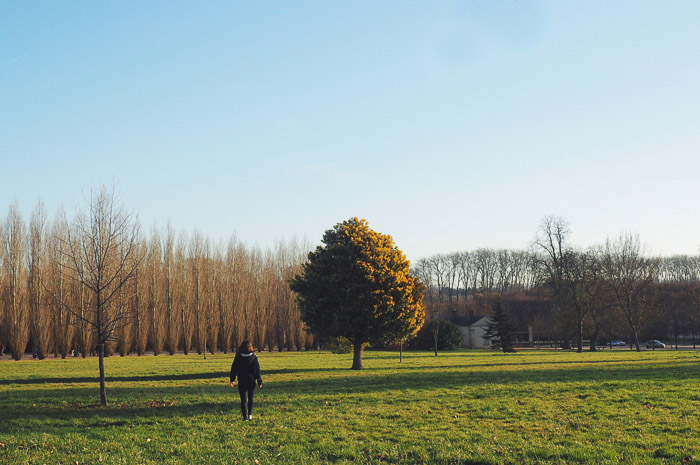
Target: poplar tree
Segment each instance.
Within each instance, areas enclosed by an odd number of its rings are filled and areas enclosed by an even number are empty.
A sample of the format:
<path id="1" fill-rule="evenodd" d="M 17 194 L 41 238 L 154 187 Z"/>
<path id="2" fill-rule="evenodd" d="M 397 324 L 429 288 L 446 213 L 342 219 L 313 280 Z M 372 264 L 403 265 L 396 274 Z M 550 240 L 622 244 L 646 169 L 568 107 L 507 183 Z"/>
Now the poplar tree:
<path id="1" fill-rule="evenodd" d="M 20 360 L 24 354 L 28 343 L 30 332 L 30 315 L 28 298 L 27 281 L 28 273 L 26 264 L 27 252 L 27 240 L 26 227 L 21 216 L 18 203 L 15 201 L 10 207 L 7 217 L 0 229 L 0 246 L 2 250 L 0 260 L 4 282 L 0 282 L 0 291 L 2 291 L 0 303 L 4 308 L 4 314 L 8 327 L 8 342 L 11 347 L 14 360 Z"/>

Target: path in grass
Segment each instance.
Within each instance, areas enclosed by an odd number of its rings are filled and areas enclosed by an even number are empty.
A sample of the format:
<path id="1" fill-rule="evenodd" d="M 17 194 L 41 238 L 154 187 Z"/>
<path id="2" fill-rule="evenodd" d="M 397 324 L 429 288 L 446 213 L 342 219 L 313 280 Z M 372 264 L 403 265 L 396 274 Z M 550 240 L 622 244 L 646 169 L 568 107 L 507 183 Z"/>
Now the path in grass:
<path id="1" fill-rule="evenodd" d="M 645 352 L 611 351 L 578 354 L 558 351 L 523 351 L 513 355 L 476 351 L 461 351 L 433 356 L 428 353 L 408 353 L 400 365 L 396 353 L 367 351 L 362 372 L 349 371 L 352 356 L 323 353 L 260 353 L 265 385 L 258 393 L 254 422 L 239 421 L 236 391 L 227 386 L 231 355 L 200 356 L 114 357 L 106 358 L 108 408 L 98 407 L 97 359 L 0 362 L 0 462 L 5 463 L 257 463 L 454 463 L 467 464 L 528 463 L 700 463 L 700 353 L 667 351 Z"/>

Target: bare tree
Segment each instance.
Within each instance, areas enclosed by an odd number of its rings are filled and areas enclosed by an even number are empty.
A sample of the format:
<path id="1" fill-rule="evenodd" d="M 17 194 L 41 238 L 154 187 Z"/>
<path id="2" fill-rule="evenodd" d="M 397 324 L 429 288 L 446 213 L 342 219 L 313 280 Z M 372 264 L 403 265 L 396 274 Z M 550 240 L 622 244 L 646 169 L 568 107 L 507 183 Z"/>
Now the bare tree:
<path id="1" fill-rule="evenodd" d="M 586 314 L 590 319 L 592 323 L 592 332 L 590 338 L 590 351 L 595 351 L 597 343 L 605 325 L 611 325 L 609 298 L 605 284 L 602 258 L 602 254 L 599 249 L 594 247 L 582 252 L 578 261 L 579 268 L 576 269 L 578 273 L 581 299 L 581 305 L 584 309 L 582 313 L 585 319 Z M 582 321 L 579 326 L 582 328 Z"/>
<path id="2" fill-rule="evenodd" d="M 583 252 L 571 250 L 567 250 L 564 256 L 563 296 L 572 313 L 576 327 L 576 334 L 577 352 L 583 352 L 584 321 L 591 315 L 595 322 L 599 320 L 604 307 L 602 303 L 602 287 L 600 267 L 600 262 L 594 251 Z M 595 350 L 595 341 L 599 332 L 597 324 L 591 339 L 591 350 Z"/>
<path id="3" fill-rule="evenodd" d="M 38 202 L 33 212 L 30 220 L 29 251 L 29 281 L 28 285 L 30 306 L 31 336 L 33 352 L 39 359 L 43 359 L 48 355 L 51 338 L 51 318 L 50 311 L 46 304 L 46 296 L 44 290 L 46 286 L 45 278 L 47 263 L 46 230 L 46 212 L 42 202 Z"/>
<path id="4" fill-rule="evenodd" d="M 88 324 L 95 332 L 100 375 L 100 401 L 103 406 L 107 405 L 104 363 L 105 345 L 113 336 L 117 330 L 127 324 L 132 314 L 129 305 L 118 305 L 120 294 L 126 291 L 142 260 L 142 256 L 139 247 L 139 226 L 132 213 L 124 209 L 114 191 L 102 186 L 92 190 L 86 210 L 78 212 L 74 222 L 68 233 L 67 248 L 68 266 L 75 275 L 82 288 L 87 294 L 89 305 L 87 313 L 68 306 L 74 317 Z"/>
<path id="5" fill-rule="evenodd" d="M 149 339 L 154 355 L 158 355 L 163 351 L 164 343 L 165 322 L 163 290 L 162 255 L 162 249 L 160 237 L 157 230 L 154 227 L 149 245 L 146 263 L 146 271 L 148 278 L 148 306 L 150 328 L 149 329 Z"/>
<path id="6" fill-rule="evenodd" d="M 221 347 L 225 354 L 232 348 L 235 335 L 235 307 L 236 303 L 235 299 L 239 277 L 236 272 L 237 260 L 237 255 L 236 250 L 238 246 L 236 236 L 232 235 L 227 244 L 226 253 L 218 273 L 217 294 L 219 302 L 220 312 L 219 312 L 221 332 L 220 331 Z"/>
<path id="7" fill-rule="evenodd" d="M 555 312 L 558 316 L 559 329 L 563 337 L 564 347 L 568 347 L 570 343 L 569 333 L 571 320 L 570 316 L 571 292 L 572 292 L 570 271 L 576 254 L 568 246 L 567 241 L 570 231 L 568 223 L 563 217 L 545 216 L 541 221 L 534 243 L 536 251 L 538 269 L 541 275 L 541 280 L 551 291 Z M 581 342 L 578 350 L 582 350 Z"/>
<path id="8" fill-rule="evenodd" d="M 459 304 L 459 290 L 458 286 L 459 278 L 459 272 L 460 254 L 456 252 L 448 254 L 445 258 L 445 261 L 447 266 L 446 273 L 446 284 L 448 295 L 448 306 L 450 311 L 455 312 Z M 452 304 L 453 294 L 455 297 L 455 305 Z"/>
<path id="9" fill-rule="evenodd" d="M 247 334 L 254 334 L 253 339 L 258 347 L 262 349 L 266 345 L 267 326 L 265 294 L 263 291 L 265 288 L 265 270 L 266 262 L 263 251 L 256 247 L 250 251 L 251 268 L 250 271 L 251 287 L 252 291 L 249 295 L 246 319 L 248 322 L 247 328 L 248 328 Z"/>
<path id="10" fill-rule="evenodd" d="M 659 259 L 644 257 L 638 236 L 628 235 L 622 235 L 615 241 L 607 240 L 603 258 L 606 280 L 614 300 L 615 306 L 621 313 L 627 322 L 637 351 L 641 350 L 639 340 L 639 333 L 643 325 L 648 321 L 654 310 L 652 288 L 658 277 Z"/>
<path id="11" fill-rule="evenodd" d="M 425 287 L 424 296 L 426 305 L 430 306 L 430 303 L 436 301 L 436 284 L 433 275 L 432 258 L 421 258 L 415 262 L 412 268 L 412 272 L 421 280 Z"/>
<path id="12" fill-rule="evenodd" d="M 150 332 L 150 315 L 148 309 L 148 283 L 146 266 L 143 261 L 133 270 L 133 278 L 127 285 L 130 297 L 126 304 L 129 309 L 131 314 L 128 319 L 131 321 L 133 343 L 139 356 L 144 355 L 147 349 L 149 332 Z M 145 257 L 147 253 L 147 249 L 144 243 L 140 242 L 135 245 L 138 256 Z"/>
<path id="13" fill-rule="evenodd" d="M 469 296 L 470 285 L 474 282 L 475 267 L 472 258 L 472 254 L 466 251 L 459 254 L 459 259 L 458 282 L 463 286 L 465 299 Z M 472 292 L 475 290 L 472 286 Z"/>
<path id="14" fill-rule="evenodd" d="M 89 295 L 86 287 L 81 284 L 76 271 L 68 274 L 74 279 L 71 284 L 68 299 L 63 302 L 63 307 L 67 309 L 71 314 L 72 319 L 76 327 L 75 336 L 75 340 L 77 352 L 84 358 L 89 354 L 93 352 L 94 344 L 93 329 L 90 323 L 90 304 Z M 65 263 L 69 263 L 67 259 Z"/>
<path id="15" fill-rule="evenodd" d="M 178 316 L 181 329 L 182 339 L 182 348 L 185 355 L 188 355 L 191 349 L 194 335 L 194 313 L 190 303 L 190 278 L 187 254 L 187 244 L 188 240 L 187 235 L 183 233 L 178 240 L 175 252 L 175 276 L 174 299 L 179 312 Z"/>
<path id="16" fill-rule="evenodd" d="M 211 242 L 209 238 L 205 241 L 203 269 L 203 306 L 205 321 L 205 337 L 204 350 L 206 359 L 206 350 L 214 354 L 217 348 L 220 328 L 219 323 L 220 319 L 219 312 L 220 309 L 217 297 L 217 291 L 215 275 L 217 271 L 217 262 L 220 262 L 220 253 L 214 250 Z"/>
<path id="17" fill-rule="evenodd" d="M 178 343 L 180 336 L 180 327 L 177 323 L 177 318 L 175 304 L 175 259 L 174 255 L 175 243 L 175 238 L 173 229 L 169 224 L 166 230 L 164 253 L 163 274 L 164 272 L 164 297 L 166 325 L 165 345 L 170 355 L 176 354 L 178 347 Z"/>
<path id="18" fill-rule="evenodd" d="M 237 347 L 242 341 L 249 337 L 249 309 L 251 305 L 253 292 L 252 283 L 252 276 L 250 255 L 247 250 L 243 245 L 239 245 L 235 250 L 234 273 L 236 277 L 237 286 L 233 295 L 234 325 L 233 347 Z"/>
<path id="19" fill-rule="evenodd" d="M 479 278 L 479 286 L 482 292 L 487 292 L 495 289 L 496 276 L 498 267 L 497 254 L 493 249 L 486 249 L 482 248 L 475 251 L 474 254 L 474 261 Z"/>
<path id="20" fill-rule="evenodd" d="M 115 334 L 116 332 L 117 346 L 116 348 L 122 357 L 128 355 L 131 351 L 134 343 L 136 331 L 136 327 L 135 323 L 136 317 L 133 315 L 126 320 L 125 324 L 116 329 Z M 119 293 L 119 300 L 117 304 L 122 312 L 121 308 L 132 306 L 133 304 L 133 297 L 136 287 L 136 277 L 133 278 L 131 283 L 127 284 L 127 290 Z"/>
<path id="21" fill-rule="evenodd" d="M 61 208 L 54 220 L 48 240 L 48 253 L 49 271 L 46 283 L 49 307 L 53 320 L 53 330 L 54 354 L 65 358 L 72 348 L 75 329 L 70 313 L 66 308 L 64 303 L 69 299 L 71 278 L 68 274 L 67 257 L 68 229 L 65 214 Z"/>
<path id="22" fill-rule="evenodd" d="M 595 351 L 595 341 L 600 329 L 598 325 L 601 320 L 603 308 L 602 302 L 601 265 L 595 250 L 579 251 L 568 245 L 567 238 L 570 231 L 565 219 L 558 217 L 544 217 L 534 243 L 539 251 L 539 266 L 543 281 L 551 290 L 559 323 L 566 339 L 570 328 L 574 333 L 577 351 L 583 352 L 584 325 L 590 316 L 594 321 L 594 332 L 590 348 Z"/>
<path id="23" fill-rule="evenodd" d="M 5 309 L 5 317 L 8 327 L 8 341 L 11 347 L 14 360 L 21 360 L 28 343 L 30 330 L 30 318 L 27 292 L 26 239 L 26 228 L 19 211 L 18 203 L 14 202 L 10 207 L 2 229 L 3 272 L 5 276 L 4 283 L 3 302 Z"/>
<path id="24" fill-rule="evenodd" d="M 205 245 L 205 241 L 203 236 L 199 231 L 195 230 L 190 243 L 188 262 L 190 288 L 189 291 L 189 306 L 194 316 L 194 338 L 196 349 L 198 354 L 203 354 L 206 359 L 206 316 L 203 308 L 204 296 L 204 281 L 203 276 Z"/>
<path id="25" fill-rule="evenodd" d="M 157 355 L 163 348 L 172 354 L 182 348 L 187 354 L 194 343 L 200 353 L 228 350 L 247 337 L 253 339 L 260 348 L 296 349 L 311 348 L 315 341 L 301 323 L 298 307 L 286 283 L 306 258 L 308 247 L 303 250 L 296 244 L 279 244 L 273 249 L 248 248 L 235 240 L 226 250 L 221 243 L 213 246 L 197 232 L 190 239 L 184 234 L 177 241 L 170 226 L 162 240 L 156 228 L 150 237 L 141 239 L 133 216 L 118 205 L 113 191 L 102 188 L 93 191 L 86 208 L 69 222 L 61 209 L 51 227 L 47 228 L 44 209 L 39 205 L 32 216 L 28 230 L 19 216 L 17 204 L 13 205 L 7 220 L 0 221 L 0 341 L 21 357 L 30 340 L 38 357 L 43 358 L 51 347 L 56 357 L 76 353 L 84 357 L 99 353 L 103 358 L 117 351 L 123 356 L 135 348 L 140 355 L 151 347 Z M 452 276 L 443 292 L 452 292 L 456 278 Z"/>

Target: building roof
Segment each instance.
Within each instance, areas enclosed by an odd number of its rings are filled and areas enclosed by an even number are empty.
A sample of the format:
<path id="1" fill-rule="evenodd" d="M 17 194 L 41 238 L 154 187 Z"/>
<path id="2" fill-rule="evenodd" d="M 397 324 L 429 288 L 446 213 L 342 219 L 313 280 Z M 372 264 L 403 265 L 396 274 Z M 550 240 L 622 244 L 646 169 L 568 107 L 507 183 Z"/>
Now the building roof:
<path id="1" fill-rule="evenodd" d="M 485 317 L 485 315 L 479 315 L 467 316 L 457 315 L 452 317 L 452 321 L 458 326 L 471 326 L 479 321 Z"/>

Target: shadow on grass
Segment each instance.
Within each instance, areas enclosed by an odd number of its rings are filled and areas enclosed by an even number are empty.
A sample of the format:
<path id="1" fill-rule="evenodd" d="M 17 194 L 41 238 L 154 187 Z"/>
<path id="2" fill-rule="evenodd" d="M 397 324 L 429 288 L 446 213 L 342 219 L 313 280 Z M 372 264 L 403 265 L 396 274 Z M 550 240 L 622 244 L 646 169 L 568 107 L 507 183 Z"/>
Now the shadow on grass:
<path id="1" fill-rule="evenodd" d="M 180 374 L 146 375 L 124 376 L 106 376 L 106 382 L 149 382 L 211 379 L 228 378 L 229 374 L 228 370 L 224 372 Z M 0 386 L 7 385 L 64 384 L 99 383 L 99 377 L 33 377 L 29 378 L 21 379 L 0 380 Z M 307 372 L 348 372 L 350 369 L 330 367 L 332 368 L 317 368 L 281 369 L 263 370 L 263 375 L 268 376 L 272 375 L 302 373 Z M 381 368 L 375 368 L 378 370 L 386 370 Z"/>
<path id="2" fill-rule="evenodd" d="M 23 422 L 13 425 L 11 420 L 16 419 L 16 414 L 10 418 L 4 418 L 0 426 L 0 434 L 17 433 L 18 429 L 36 430 L 36 424 L 32 426 L 26 423 L 33 421 L 38 421 L 42 424 L 41 428 L 46 430 L 81 429 L 86 427 L 103 428 L 133 424 L 136 418 L 138 423 L 143 423 L 143 418 L 153 421 L 165 419 L 186 418 L 207 414 L 215 414 L 225 417 L 233 414 L 237 418 L 240 413 L 236 395 L 223 397 L 221 402 L 203 402 L 187 404 L 177 404 L 152 407 L 148 403 L 139 405 L 125 405 L 114 401 L 106 407 L 102 407 L 97 403 L 83 403 L 43 409 L 19 409 Z"/>
<path id="3" fill-rule="evenodd" d="M 217 373 L 206 373 L 150 375 L 124 376 L 106 376 L 106 382 L 139 382 L 191 380 L 215 379 L 229 376 L 227 372 L 219 372 Z M 15 384 L 24 385 L 54 383 L 60 384 L 83 383 L 95 383 L 99 382 L 99 377 L 32 377 L 32 378 L 8 380 L 0 380 L 0 385 L 10 385 Z"/>
<path id="4" fill-rule="evenodd" d="M 312 379 L 268 381 L 260 394 L 271 408 L 282 408 L 291 402 L 289 395 L 312 396 L 303 402 L 321 401 L 335 395 L 363 395 L 393 391 L 410 390 L 430 392 L 441 389 L 458 389 L 476 394 L 483 398 L 485 387 L 494 396 L 511 395 L 517 391 L 519 384 L 528 393 L 537 390 L 537 384 L 560 383 L 574 393 L 577 383 L 587 383 L 587 390 L 609 390 L 644 383 L 663 387 L 669 383 L 700 379 L 700 365 L 689 363 L 674 364 L 650 363 L 624 366 L 614 365 L 606 369 L 596 366 L 563 369 L 495 370 L 449 370 L 439 371 L 424 368 L 389 372 L 382 375 L 375 371 L 349 372 L 345 375 Z M 208 414 L 221 415 L 237 415 L 237 392 L 228 386 L 228 380 L 220 373 L 179 375 L 179 379 L 196 380 L 222 378 L 221 384 L 192 384 L 185 386 L 173 386 L 166 383 L 154 386 L 108 386 L 107 393 L 112 404 L 104 409 L 97 404 L 97 381 L 94 387 L 73 387 L 62 389 L 39 388 L 13 392 L 11 401 L 20 397 L 24 405 L 4 407 L 0 412 L 0 432 L 9 432 L 18 428 L 17 419 L 48 422 L 47 427 L 75 427 L 75 424 L 63 420 L 78 419 L 108 426 L 139 417 L 170 418 L 199 416 Z M 121 382 L 171 380 L 172 376 L 158 376 L 121 377 Z"/>
<path id="5" fill-rule="evenodd" d="M 366 367 L 360 372 L 343 367 L 303 368 L 286 368 L 263 370 L 263 376 L 305 373 L 353 373 L 360 377 L 361 373 L 374 372 L 384 373 L 388 370 L 417 371 L 425 372 L 437 370 L 468 370 L 464 373 L 474 373 L 473 368 L 490 368 L 489 373 L 497 373 L 496 368 L 516 368 L 535 365 L 542 366 L 551 366 L 574 367 L 578 365 L 591 365 L 595 364 L 608 365 L 612 368 L 619 369 L 620 365 L 631 364 L 638 366 L 649 364 L 658 366 L 665 361 L 652 359 L 645 360 L 631 359 L 622 359 L 620 360 L 592 360 L 570 361 L 514 361 L 508 360 L 503 363 L 499 360 L 492 363 L 485 363 L 475 364 L 467 362 L 459 364 L 436 365 L 432 367 L 403 365 L 394 367 Z M 216 379 L 227 378 L 229 374 L 228 370 L 224 372 L 150 375 L 116 376 L 106 376 L 106 382 L 149 382 Z M 94 383 L 100 382 L 98 377 L 30 377 L 32 378 L 0 380 L 0 385 L 69 384 Z M 563 370 L 542 370 L 548 373 L 558 373 Z M 696 365 L 695 361 L 682 362 L 686 365 Z M 652 365 L 645 368 L 652 369 Z M 526 370 L 530 373 L 534 370 Z M 378 359 L 383 357 L 372 357 Z"/>

